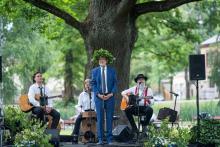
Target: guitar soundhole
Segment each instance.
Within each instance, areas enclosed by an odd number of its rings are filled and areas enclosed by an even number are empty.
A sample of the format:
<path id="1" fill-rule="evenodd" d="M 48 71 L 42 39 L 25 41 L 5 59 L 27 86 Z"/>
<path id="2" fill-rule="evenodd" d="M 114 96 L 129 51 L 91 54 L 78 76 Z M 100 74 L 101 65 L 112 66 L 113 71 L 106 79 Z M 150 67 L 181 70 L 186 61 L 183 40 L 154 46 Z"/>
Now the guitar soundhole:
<path id="1" fill-rule="evenodd" d="M 89 127 L 91 127 L 91 124 L 89 123 L 86 125 Z"/>

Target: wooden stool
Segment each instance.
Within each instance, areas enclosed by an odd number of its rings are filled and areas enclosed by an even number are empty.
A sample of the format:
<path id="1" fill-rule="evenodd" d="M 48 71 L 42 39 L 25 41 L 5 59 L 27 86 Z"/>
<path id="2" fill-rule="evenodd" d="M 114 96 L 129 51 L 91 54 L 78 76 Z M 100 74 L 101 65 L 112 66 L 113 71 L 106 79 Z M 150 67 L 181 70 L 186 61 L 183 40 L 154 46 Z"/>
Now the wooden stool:
<path id="1" fill-rule="evenodd" d="M 48 115 L 45 116 L 48 118 L 48 123 L 47 128 L 50 129 L 51 128 L 52 120 L 53 119 L 52 116 Z M 57 128 L 60 132 L 61 128 L 61 123 L 60 121 L 57 127 Z"/>
<path id="2" fill-rule="evenodd" d="M 90 141 L 91 140 L 92 142 L 96 142 L 97 135 L 96 130 L 96 112 L 94 111 L 90 111 L 86 112 L 83 112 L 82 115 L 82 119 L 83 117 L 82 121 L 80 130 L 81 130 L 83 136 L 82 137 L 82 143 L 86 143 Z"/>

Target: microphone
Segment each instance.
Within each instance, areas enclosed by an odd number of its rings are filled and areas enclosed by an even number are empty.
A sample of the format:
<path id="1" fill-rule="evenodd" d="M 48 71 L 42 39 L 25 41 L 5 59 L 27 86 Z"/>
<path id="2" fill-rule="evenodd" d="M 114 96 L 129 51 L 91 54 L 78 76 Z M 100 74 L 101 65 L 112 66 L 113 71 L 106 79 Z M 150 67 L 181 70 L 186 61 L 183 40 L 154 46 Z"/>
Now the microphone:
<path id="1" fill-rule="evenodd" d="M 174 96 L 179 96 L 177 93 L 170 91 L 170 93 L 176 95 Z"/>

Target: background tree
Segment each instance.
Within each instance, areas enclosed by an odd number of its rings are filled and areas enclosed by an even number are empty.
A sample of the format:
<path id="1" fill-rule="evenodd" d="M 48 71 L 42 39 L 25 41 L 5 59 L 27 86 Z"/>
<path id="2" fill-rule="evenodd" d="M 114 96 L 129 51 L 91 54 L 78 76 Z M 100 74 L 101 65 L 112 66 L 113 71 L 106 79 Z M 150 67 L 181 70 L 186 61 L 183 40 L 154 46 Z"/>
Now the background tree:
<path id="1" fill-rule="evenodd" d="M 19 87 L 22 93 L 26 93 L 31 83 L 32 83 L 31 78 L 33 71 L 39 70 L 45 72 L 49 67 L 51 61 L 48 57 L 53 55 L 50 48 L 54 48 L 55 44 L 52 42 L 50 42 L 45 38 L 39 35 L 39 33 L 33 32 L 30 31 L 30 26 L 25 23 L 25 20 L 20 19 L 13 22 L 7 23 L 5 22 L 6 25 L 4 26 L 7 30 L 4 35 L 7 39 L 3 47 L 3 64 L 4 70 L 3 87 L 4 94 L 3 92 L 3 97 L 7 97 L 4 102 L 9 102 L 17 93 L 14 87 Z M 22 84 L 18 83 L 18 77 L 18 76 Z M 23 31 L 22 29 L 29 31 Z M 12 30 L 12 25 L 14 26 Z"/>
<path id="2" fill-rule="evenodd" d="M 135 25 L 137 18 L 143 14 L 154 12 L 160 12 L 167 11 L 182 5 L 191 2 L 199 0 L 183 0 L 153 1 L 141 2 L 134 0 L 123 0 L 119 1 L 109 0 L 104 1 L 102 0 L 96 0 L 90 1 L 89 5 L 88 14 L 86 18 L 83 22 L 79 22 L 72 14 L 61 5 L 54 6 L 55 2 L 47 1 L 47 2 L 39 0 L 24 0 L 27 2 L 32 4 L 39 8 L 49 12 L 62 19 L 68 24 L 78 30 L 84 40 L 87 53 L 88 61 L 86 68 L 86 75 L 88 75 L 90 70 L 93 65 L 91 61 L 91 57 L 95 49 L 104 48 L 110 51 L 116 58 L 114 65 L 116 69 L 119 81 L 118 83 L 119 91 L 128 87 L 131 54 L 137 37 L 137 29 Z M 116 103 L 117 106 L 119 104 L 119 100 Z"/>
<path id="3" fill-rule="evenodd" d="M 213 63 L 211 67 L 212 68 L 211 72 L 211 76 L 209 77 L 211 81 L 212 83 L 213 81 L 213 85 L 214 83 L 217 87 L 219 95 L 218 96 L 220 99 L 220 77 L 219 79 L 220 75 L 220 52 L 218 51 L 216 52 L 214 52 L 216 53 L 212 55 L 214 55 L 214 59 Z M 220 102 L 217 104 L 220 105 Z"/>
<path id="4" fill-rule="evenodd" d="M 8 103 L 13 100 L 15 95 L 20 95 L 20 87 L 26 91 L 31 82 L 31 76 L 37 69 L 29 67 L 35 67 L 35 63 L 40 63 L 42 67 L 45 65 L 51 68 L 45 68 L 41 67 L 40 69 L 47 73 L 45 75 L 46 79 L 50 77 L 55 77 L 61 79 L 64 77 L 65 89 L 64 87 L 66 101 L 74 101 L 73 96 L 78 94 L 82 89 L 82 83 L 84 75 L 84 66 L 86 62 L 85 51 L 78 48 L 82 48 L 83 42 L 81 38 L 79 37 L 79 33 L 66 25 L 59 19 L 54 19 L 54 16 L 42 11 L 34 7 L 23 4 L 20 3 L 23 1 L 11 1 L 5 0 L 0 3 L 0 16 L 4 16 L 3 29 L 4 33 L 3 34 L 6 39 L 5 43 L 7 44 L 4 48 L 3 52 L 4 80 L 4 89 L 7 89 L 4 92 L 4 97 L 7 97 Z M 15 67 L 13 71 L 4 69 L 10 69 L 15 65 L 10 61 L 12 52 L 13 52 L 13 60 L 20 60 L 20 55 L 25 55 L 29 57 L 33 61 L 28 60 L 24 58 L 25 61 L 27 61 L 28 66 L 20 65 L 24 62 L 16 62 L 16 66 L 22 68 L 18 71 Z M 18 37 L 20 44 L 25 44 L 29 38 L 30 43 L 33 41 L 33 44 L 40 43 L 37 47 L 28 46 L 29 44 L 23 45 L 22 49 L 27 50 L 36 50 L 32 53 L 30 52 L 26 53 L 29 55 L 24 54 L 24 51 L 20 49 L 16 42 L 14 42 Z M 38 42 L 38 38 L 31 37 L 33 33 L 34 34 L 38 34 L 39 40 L 42 38 L 46 39 L 48 43 L 46 45 L 40 41 Z M 66 53 L 68 56 L 70 51 L 73 56 L 74 62 L 73 64 L 73 60 L 64 60 Z M 16 83 L 13 75 L 19 76 L 20 82 L 19 87 Z M 35 58 L 31 58 L 30 53 L 41 58 L 40 60 L 47 60 L 46 62 L 42 61 L 39 62 L 39 59 Z M 7 26 L 11 26 L 11 30 L 7 30 Z M 24 70 L 30 71 L 23 74 Z M 6 63 L 7 57 L 10 63 Z M 42 51 L 41 44 L 43 48 L 47 49 Z M 70 70 L 64 70 L 64 66 L 65 67 Z M 83 13 L 80 11 L 76 11 L 80 14 Z M 69 71 L 73 70 L 72 75 Z M 35 54 L 40 53 L 39 56 Z M 81 56 L 77 57 L 79 53 Z M 26 33 L 26 36 L 22 35 Z M 13 51 L 11 48 L 13 45 Z M 76 94 L 74 89 L 76 89 Z M 18 22 L 20 23 L 18 26 Z M 11 81 L 10 83 L 9 78 Z"/>

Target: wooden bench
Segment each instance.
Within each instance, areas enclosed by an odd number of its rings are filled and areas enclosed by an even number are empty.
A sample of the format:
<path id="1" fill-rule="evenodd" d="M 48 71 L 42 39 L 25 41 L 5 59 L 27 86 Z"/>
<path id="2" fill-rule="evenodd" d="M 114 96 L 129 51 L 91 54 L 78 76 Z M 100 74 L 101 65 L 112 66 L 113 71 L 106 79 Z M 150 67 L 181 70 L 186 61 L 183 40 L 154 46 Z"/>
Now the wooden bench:
<path id="1" fill-rule="evenodd" d="M 74 124 L 75 124 L 75 120 L 70 119 L 68 120 L 64 120 L 63 123 L 63 128 L 65 131 L 65 127 L 68 126 L 72 126 L 72 129 Z"/>
<path id="2" fill-rule="evenodd" d="M 214 116 L 213 119 L 216 120 L 220 120 L 220 116 Z"/>
<path id="3" fill-rule="evenodd" d="M 220 116 L 215 116 L 211 117 L 211 119 L 218 120 L 220 120 Z M 194 121 L 197 120 L 197 116 L 194 116 L 193 119 Z"/>

